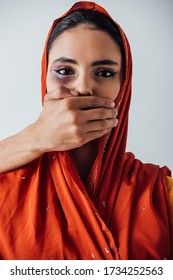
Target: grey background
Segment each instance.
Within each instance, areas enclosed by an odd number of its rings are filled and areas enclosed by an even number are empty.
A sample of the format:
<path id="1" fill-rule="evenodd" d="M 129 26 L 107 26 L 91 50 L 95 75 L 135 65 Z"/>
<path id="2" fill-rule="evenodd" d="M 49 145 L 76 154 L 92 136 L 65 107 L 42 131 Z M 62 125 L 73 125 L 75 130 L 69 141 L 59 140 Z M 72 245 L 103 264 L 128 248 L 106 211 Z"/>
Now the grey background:
<path id="1" fill-rule="evenodd" d="M 149 162 L 169 166 L 173 171 L 173 129 L 172 120 L 173 94 L 172 90 L 173 72 L 173 1 L 169 0 L 117 0 L 113 1 L 107 0 L 98 0 L 97 3 L 103 6 L 121 26 L 124 30 L 130 42 L 133 59 L 133 94 L 130 112 L 129 133 L 127 146 L 127 150 L 135 153 L 136 157 L 140 159 L 144 162 Z M 47 33 L 53 20 L 61 15 L 69 9 L 76 1 L 38 0 L 37 1 L 31 0 L 0 0 L 0 84 L 1 89 L 0 94 L 0 139 L 5 138 L 19 131 L 29 124 L 35 121 L 41 112 L 40 75 L 40 66 L 43 47 Z"/>

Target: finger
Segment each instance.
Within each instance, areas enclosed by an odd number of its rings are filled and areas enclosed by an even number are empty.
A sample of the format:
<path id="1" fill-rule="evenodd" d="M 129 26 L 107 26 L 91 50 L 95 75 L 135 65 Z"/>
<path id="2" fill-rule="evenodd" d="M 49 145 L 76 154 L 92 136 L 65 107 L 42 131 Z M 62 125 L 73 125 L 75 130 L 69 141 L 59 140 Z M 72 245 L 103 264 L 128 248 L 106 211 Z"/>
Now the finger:
<path id="1" fill-rule="evenodd" d="M 97 108 L 95 109 L 85 110 L 81 112 L 81 118 L 83 119 L 87 119 L 88 121 L 99 120 L 107 119 L 116 118 L 118 114 L 118 110 L 115 108 L 110 109 L 104 108 Z"/>
<path id="2" fill-rule="evenodd" d="M 93 121 L 89 122 L 85 125 L 83 125 L 82 130 L 82 132 L 88 132 L 86 133 L 101 131 L 113 128 L 117 126 L 118 124 L 118 119 L 114 118 L 112 119 L 108 119 L 96 121 Z"/>
<path id="3" fill-rule="evenodd" d="M 115 106 L 115 102 L 107 98 L 105 98 L 94 96 L 78 96 L 77 98 L 70 101 L 73 108 L 75 107 L 77 109 L 86 109 L 99 107 L 112 108 Z"/>
<path id="4" fill-rule="evenodd" d="M 106 129 L 104 130 L 94 131 L 86 133 L 85 138 L 85 142 L 84 144 L 93 140 L 101 137 L 106 134 L 110 133 L 112 129 Z"/>
<path id="5" fill-rule="evenodd" d="M 62 99 L 74 96 L 78 96 L 78 92 L 74 91 L 76 90 L 71 90 L 63 86 L 59 87 L 51 91 L 46 94 L 44 100 L 46 101 L 51 100 L 55 100 Z"/>

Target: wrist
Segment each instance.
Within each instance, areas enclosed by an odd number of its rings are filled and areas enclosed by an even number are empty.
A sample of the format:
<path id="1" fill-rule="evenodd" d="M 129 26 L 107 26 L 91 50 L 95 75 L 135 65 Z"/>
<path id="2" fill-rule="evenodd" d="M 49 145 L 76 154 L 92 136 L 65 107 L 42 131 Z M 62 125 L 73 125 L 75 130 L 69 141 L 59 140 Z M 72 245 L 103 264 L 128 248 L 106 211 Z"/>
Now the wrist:
<path id="1" fill-rule="evenodd" d="M 38 157 L 47 152 L 45 147 L 43 146 L 43 142 L 41 141 L 41 137 L 39 131 L 38 131 L 35 123 L 34 123 L 32 124 L 31 124 L 23 130 L 23 134 L 26 140 L 25 143 L 27 143 L 26 148 L 29 152 L 34 154 L 34 155 Z"/>

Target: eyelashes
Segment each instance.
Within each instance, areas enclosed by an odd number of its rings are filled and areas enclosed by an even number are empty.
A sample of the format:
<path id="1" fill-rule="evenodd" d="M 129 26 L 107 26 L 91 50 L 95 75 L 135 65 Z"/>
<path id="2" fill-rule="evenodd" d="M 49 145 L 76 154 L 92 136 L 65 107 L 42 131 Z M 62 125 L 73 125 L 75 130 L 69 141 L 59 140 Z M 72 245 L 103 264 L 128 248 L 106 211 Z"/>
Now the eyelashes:
<path id="1" fill-rule="evenodd" d="M 58 69 L 53 69 L 54 75 L 59 79 L 63 78 L 62 79 L 66 78 L 70 79 L 75 77 L 76 75 L 77 77 L 77 73 L 72 68 L 68 67 L 62 67 Z M 98 70 L 92 75 L 98 79 L 101 78 L 112 78 L 119 72 L 112 71 L 114 70 L 106 69 L 100 69 L 102 70 Z"/>
<path id="2" fill-rule="evenodd" d="M 57 75 L 60 76 L 64 77 L 65 76 L 72 76 L 70 75 L 74 76 L 75 74 L 74 70 L 73 70 L 70 68 L 65 67 L 63 68 L 59 68 L 61 69 L 54 70 Z"/>
<path id="3" fill-rule="evenodd" d="M 110 70 L 101 70 L 97 72 L 96 75 L 98 77 L 108 78 L 113 77 L 115 76 L 117 72 L 114 72 Z"/>

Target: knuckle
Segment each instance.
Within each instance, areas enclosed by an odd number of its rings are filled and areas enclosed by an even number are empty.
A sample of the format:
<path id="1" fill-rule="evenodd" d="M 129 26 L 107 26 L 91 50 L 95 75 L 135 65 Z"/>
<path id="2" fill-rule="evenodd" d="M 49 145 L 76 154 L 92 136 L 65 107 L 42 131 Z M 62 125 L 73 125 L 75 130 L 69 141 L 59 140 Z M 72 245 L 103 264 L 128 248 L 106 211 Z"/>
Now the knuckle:
<path id="1" fill-rule="evenodd" d="M 79 147 L 80 146 L 84 143 L 83 138 L 81 134 L 78 134 L 76 137 L 76 145 Z"/>
<path id="2" fill-rule="evenodd" d="M 73 134 L 78 135 L 79 135 L 80 131 L 80 129 L 78 125 L 74 124 L 71 126 L 71 129 L 73 133 Z"/>
<path id="3" fill-rule="evenodd" d="M 107 127 L 107 123 L 106 120 L 101 120 L 101 126 L 102 128 L 106 128 Z"/>
<path id="4" fill-rule="evenodd" d="M 107 111 L 103 108 L 101 108 L 100 111 L 100 118 L 106 118 L 107 116 Z"/>
<path id="5" fill-rule="evenodd" d="M 93 117 L 96 119 L 101 120 L 106 118 L 107 116 L 106 117 L 106 112 L 104 108 L 98 108 L 94 110 L 94 111 Z"/>
<path id="6" fill-rule="evenodd" d="M 110 105 L 110 101 L 106 100 L 105 99 L 104 104 L 105 107 L 109 107 Z"/>
<path id="7" fill-rule="evenodd" d="M 94 96 L 92 96 L 91 99 L 92 103 L 94 107 L 98 107 L 99 106 L 99 102 L 97 98 Z"/>
<path id="8" fill-rule="evenodd" d="M 74 124 L 74 127 L 76 123 L 77 125 L 78 118 L 77 113 L 76 113 L 72 111 L 70 111 L 69 114 L 69 120 L 70 124 Z"/>
<path id="9" fill-rule="evenodd" d="M 71 110 L 72 108 L 71 100 L 68 98 L 64 99 L 63 98 L 64 108 L 66 110 Z"/>

